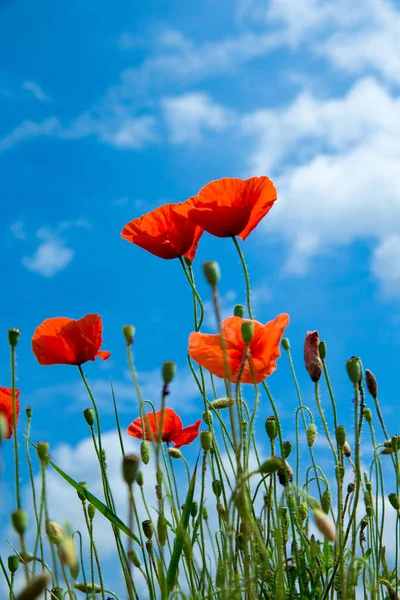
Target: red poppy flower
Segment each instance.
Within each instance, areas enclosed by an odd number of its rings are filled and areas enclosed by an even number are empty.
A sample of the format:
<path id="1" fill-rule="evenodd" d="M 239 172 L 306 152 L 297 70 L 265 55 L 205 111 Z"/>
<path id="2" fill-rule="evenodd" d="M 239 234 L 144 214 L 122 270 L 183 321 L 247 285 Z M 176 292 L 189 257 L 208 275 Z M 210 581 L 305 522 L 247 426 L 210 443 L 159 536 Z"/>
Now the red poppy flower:
<path id="1" fill-rule="evenodd" d="M 194 424 L 183 429 L 181 419 L 173 409 L 165 407 L 163 424 L 162 437 L 162 442 L 174 443 L 176 448 L 189 444 L 198 436 L 201 419 Z M 144 417 L 145 431 L 145 439 L 150 440 L 158 440 L 158 433 L 157 429 L 160 425 L 161 419 L 161 410 L 156 413 L 156 421 L 153 412 L 149 413 Z M 139 417 L 130 424 L 127 430 L 128 435 L 135 438 L 143 439 L 142 419 Z"/>
<path id="2" fill-rule="evenodd" d="M 204 231 L 194 223 L 174 210 L 177 204 L 166 204 L 128 223 L 123 229 L 121 233 L 121 237 L 159 257 L 166 259 L 172 259 L 184 256 L 193 261 L 196 252 L 199 240 Z"/>
<path id="3" fill-rule="evenodd" d="M 246 180 L 234 178 L 225 178 L 211 182 L 201 189 L 198 195 L 177 206 L 175 210 L 186 217 L 209 233 L 218 237 L 228 237 L 237 236 L 244 240 L 257 225 L 262 218 L 268 213 L 277 198 L 277 192 L 272 182 L 266 177 L 254 177 Z"/>
<path id="4" fill-rule="evenodd" d="M 253 338 L 249 345 L 249 351 L 255 379 L 258 384 L 275 371 L 277 359 L 280 355 L 280 344 L 285 328 L 289 322 L 289 315 L 283 313 L 265 325 L 257 321 L 252 321 L 254 328 Z M 223 351 L 221 347 L 221 341 L 220 334 L 206 334 L 195 332 L 190 335 L 189 342 L 189 354 L 198 364 L 206 368 L 213 374 L 222 378 L 226 377 Z M 237 317 L 229 317 L 222 322 L 222 334 L 225 341 L 227 354 L 230 370 L 230 381 L 235 384 L 243 362 L 246 346 L 242 338 L 241 327 L 244 319 Z M 240 381 L 242 383 L 253 383 L 253 378 L 248 360 L 246 362 Z"/>
<path id="5" fill-rule="evenodd" d="M 111 355 L 108 351 L 100 350 L 102 342 L 102 326 L 101 317 L 96 314 L 90 314 L 78 320 L 60 317 L 47 319 L 35 330 L 32 340 L 32 349 L 40 365 L 66 364 L 79 366 L 88 361 L 94 361 L 97 356 L 104 360 L 108 359 Z"/>
<path id="6" fill-rule="evenodd" d="M 7 425 L 7 430 L 5 434 L 6 439 L 11 439 L 13 432 L 12 403 L 12 389 L 0 387 L 0 414 L 4 415 Z M 16 418 L 17 422 L 18 420 L 19 413 L 20 407 L 19 396 L 20 392 L 19 390 L 15 390 L 15 396 Z"/>

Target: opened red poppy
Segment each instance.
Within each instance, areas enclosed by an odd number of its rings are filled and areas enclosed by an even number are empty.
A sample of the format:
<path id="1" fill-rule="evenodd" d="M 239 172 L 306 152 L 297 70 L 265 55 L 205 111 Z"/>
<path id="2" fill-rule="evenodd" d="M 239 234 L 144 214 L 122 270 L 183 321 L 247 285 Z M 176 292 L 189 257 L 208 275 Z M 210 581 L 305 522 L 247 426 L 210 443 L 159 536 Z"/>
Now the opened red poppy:
<path id="1" fill-rule="evenodd" d="M 12 436 L 13 432 L 12 401 L 12 389 L 0 387 L 0 412 L 5 418 L 7 426 L 5 434 L 5 438 L 9 440 Z M 16 419 L 18 421 L 19 412 L 20 408 L 19 396 L 20 392 L 19 390 L 15 390 L 15 397 Z"/>
<path id="2" fill-rule="evenodd" d="M 252 371 L 253 370 L 255 382 L 260 383 L 276 370 L 276 361 L 280 356 L 280 344 L 284 331 L 290 320 L 288 314 L 282 314 L 265 325 L 257 321 L 252 321 L 254 328 L 253 338 L 249 345 L 249 357 L 252 366 L 252 370 L 247 360 L 240 381 L 242 383 L 253 383 Z M 222 378 L 226 378 L 226 372 L 220 334 L 206 334 L 194 332 L 189 337 L 189 353 L 195 362 L 209 370 L 213 374 Z M 242 338 L 241 327 L 244 320 L 239 317 L 229 317 L 222 322 L 222 334 L 225 341 L 226 349 L 230 372 L 229 380 L 236 384 L 245 354 L 246 346 Z"/>
<path id="3" fill-rule="evenodd" d="M 164 413 L 163 426 L 161 434 L 163 442 L 174 443 L 177 448 L 191 443 L 198 436 L 201 418 L 196 423 L 185 428 L 182 427 L 182 422 L 180 418 L 174 410 L 170 408 L 165 408 Z M 152 441 L 158 441 L 158 429 L 161 423 L 161 410 L 155 413 L 156 419 L 153 412 L 149 413 L 143 417 L 145 433 L 145 439 Z M 128 435 L 135 438 L 143 439 L 142 419 L 137 417 L 129 426 L 127 430 Z"/>
<path id="4" fill-rule="evenodd" d="M 78 320 L 60 317 L 47 319 L 35 330 L 32 340 L 32 350 L 41 365 L 67 364 L 72 365 L 81 365 L 88 361 L 94 361 L 97 356 L 106 361 L 111 355 L 108 351 L 100 350 L 102 343 L 102 326 L 101 317 L 96 314 L 90 314 Z"/>
<path id="5" fill-rule="evenodd" d="M 225 178 L 211 182 L 201 189 L 198 195 L 177 206 L 175 210 L 209 233 L 218 237 L 228 237 L 237 236 L 244 240 L 270 210 L 277 198 L 277 192 L 272 182 L 266 177 L 255 177 L 245 180 L 234 178 Z"/>
<path id="6" fill-rule="evenodd" d="M 186 257 L 193 261 L 196 252 L 199 240 L 204 231 L 194 223 L 174 210 L 177 204 L 166 204 L 128 223 L 122 230 L 121 237 L 159 257 L 166 259 L 172 259 L 180 257 Z"/>

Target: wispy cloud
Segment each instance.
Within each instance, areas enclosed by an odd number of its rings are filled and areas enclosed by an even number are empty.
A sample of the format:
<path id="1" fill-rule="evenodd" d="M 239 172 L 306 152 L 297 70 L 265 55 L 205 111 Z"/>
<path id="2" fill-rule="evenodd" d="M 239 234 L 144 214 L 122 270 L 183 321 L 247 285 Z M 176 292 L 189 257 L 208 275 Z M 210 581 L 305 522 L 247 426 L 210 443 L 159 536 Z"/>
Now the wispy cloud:
<path id="1" fill-rule="evenodd" d="M 41 236 L 43 240 L 32 255 L 23 257 L 22 263 L 27 269 L 45 277 L 52 277 L 67 267 L 73 259 L 75 254 L 73 250 L 66 245 L 63 241 L 50 232 L 46 233 L 43 231 Z"/>
<path id="2" fill-rule="evenodd" d="M 27 235 L 24 222 L 19 220 L 10 225 L 10 230 L 11 232 L 14 237 L 19 240 L 25 240 L 27 236 Z"/>
<path id="3" fill-rule="evenodd" d="M 51 99 L 47 96 L 39 84 L 33 81 L 27 81 L 22 84 L 22 88 L 27 91 L 33 94 L 34 97 L 38 100 L 43 102 L 47 102 Z"/>
<path id="4" fill-rule="evenodd" d="M 0 152 L 8 150 L 20 143 L 26 141 L 39 137 L 55 135 L 61 128 L 60 122 L 56 118 L 52 117 L 41 122 L 36 122 L 28 120 L 24 121 L 10 132 L 10 133 L 0 139 Z"/>

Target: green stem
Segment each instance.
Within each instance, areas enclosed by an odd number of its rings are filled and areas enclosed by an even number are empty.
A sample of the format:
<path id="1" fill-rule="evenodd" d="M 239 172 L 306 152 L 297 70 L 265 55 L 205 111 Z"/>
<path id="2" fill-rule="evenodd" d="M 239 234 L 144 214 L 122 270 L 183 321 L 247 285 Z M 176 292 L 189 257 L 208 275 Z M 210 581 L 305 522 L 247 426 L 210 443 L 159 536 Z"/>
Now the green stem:
<path id="1" fill-rule="evenodd" d="M 249 276 L 247 267 L 244 256 L 241 249 L 236 237 L 232 236 L 233 241 L 239 255 L 240 261 L 242 266 L 245 279 L 246 289 L 247 303 L 248 311 L 250 319 L 253 319 L 253 316 L 251 306 L 251 293 Z"/>

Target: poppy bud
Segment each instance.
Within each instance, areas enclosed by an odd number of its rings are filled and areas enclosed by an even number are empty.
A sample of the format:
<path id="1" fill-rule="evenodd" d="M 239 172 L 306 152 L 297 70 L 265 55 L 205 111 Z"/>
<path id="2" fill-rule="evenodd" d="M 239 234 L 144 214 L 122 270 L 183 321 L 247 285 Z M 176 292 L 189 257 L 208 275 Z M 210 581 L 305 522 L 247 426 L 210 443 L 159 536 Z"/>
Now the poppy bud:
<path id="1" fill-rule="evenodd" d="M 10 572 L 10 573 L 14 574 L 18 569 L 19 565 L 19 557 L 16 555 L 10 555 L 8 558 L 8 568 Z"/>
<path id="2" fill-rule="evenodd" d="M 286 337 L 282 339 L 281 344 L 283 348 L 285 351 L 289 351 L 290 347 L 290 343 L 289 338 Z"/>
<path id="3" fill-rule="evenodd" d="M 320 341 L 319 346 L 319 354 L 322 361 L 324 361 L 326 357 L 327 353 L 327 349 L 326 342 L 324 341 Z"/>
<path id="4" fill-rule="evenodd" d="M 144 478 L 142 470 L 137 473 L 136 480 L 137 484 L 141 487 L 142 487 L 144 483 Z"/>
<path id="5" fill-rule="evenodd" d="M 361 531 L 364 531 L 365 529 L 368 525 L 368 519 L 369 518 L 366 517 L 362 518 L 360 523 L 361 527 Z"/>
<path id="6" fill-rule="evenodd" d="M 217 506 L 217 508 L 220 518 L 225 520 L 226 518 L 226 509 L 224 505 L 220 502 L 219 502 Z"/>
<path id="7" fill-rule="evenodd" d="M 27 564 L 33 561 L 34 559 L 35 558 L 33 554 L 29 552 L 20 552 L 19 554 L 20 562 Z"/>
<path id="8" fill-rule="evenodd" d="M 283 462 L 281 458 L 277 456 L 271 456 L 262 463 L 259 469 L 260 474 L 271 474 L 277 471 L 282 467 Z"/>
<path id="9" fill-rule="evenodd" d="M 347 493 L 350 494 L 354 492 L 355 488 L 355 484 L 352 482 L 348 484 L 347 489 Z"/>
<path id="10" fill-rule="evenodd" d="M 153 550 L 153 542 L 150 540 L 148 540 L 145 545 L 146 547 L 147 552 L 150 554 L 152 554 Z"/>
<path id="11" fill-rule="evenodd" d="M 46 573 L 42 573 L 30 580 L 26 587 L 20 592 L 16 598 L 16 600 L 36 600 L 42 593 L 46 588 L 49 582 L 49 577 Z"/>
<path id="12" fill-rule="evenodd" d="M 76 569 L 78 562 L 75 545 L 72 537 L 66 535 L 59 544 L 58 549 L 60 559 L 63 564 L 71 569 Z"/>
<path id="13" fill-rule="evenodd" d="M 208 520 L 208 511 L 206 507 L 204 506 L 203 506 L 201 511 L 203 519 L 206 521 Z"/>
<path id="14" fill-rule="evenodd" d="M 336 538 L 336 530 L 334 525 L 323 511 L 317 509 L 313 511 L 316 525 L 319 530 L 329 541 L 334 542 Z"/>
<path id="15" fill-rule="evenodd" d="M 277 428 L 276 421 L 274 416 L 271 416 L 266 419 L 265 424 L 266 433 L 271 441 L 274 441 L 277 435 Z"/>
<path id="16" fill-rule="evenodd" d="M 217 480 L 213 480 L 212 483 L 212 488 L 215 495 L 218 499 L 220 497 L 222 490 L 222 486 L 221 481 Z"/>
<path id="17" fill-rule="evenodd" d="M 250 321 L 243 321 L 241 325 L 241 332 L 242 338 L 245 343 L 245 344 L 249 344 L 252 340 L 254 335 L 254 323 Z"/>
<path id="18" fill-rule="evenodd" d="M 400 436 L 396 435 L 393 435 L 391 439 L 391 448 L 392 448 L 394 452 L 396 452 L 400 450 Z"/>
<path id="19" fill-rule="evenodd" d="M 78 498 L 83 502 L 87 501 L 86 500 L 86 498 L 81 492 L 77 491 Z M 85 482 L 79 482 L 79 485 L 83 487 L 84 489 L 88 490 L 88 484 Z"/>
<path id="20" fill-rule="evenodd" d="M 8 336 L 9 344 L 11 348 L 15 348 L 16 347 L 21 333 L 19 329 L 15 328 L 12 328 L 8 330 Z"/>
<path id="21" fill-rule="evenodd" d="M 202 431 L 200 434 L 200 441 L 202 449 L 206 452 L 210 449 L 212 441 L 212 434 L 208 431 Z"/>
<path id="22" fill-rule="evenodd" d="M 122 467 L 123 479 L 128 486 L 132 486 L 135 481 L 137 474 L 139 470 L 141 460 L 137 455 L 133 454 L 123 456 Z"/>
<path id="23" fill-rule="evenodd" d="M 243 318 L 245 309 L 244 305 L 238 304 L 234 306 L 234 316 L 238 317 Z"/>
<path id="24" fill-rule="evenodd" d="M 303 502 L 299 505 L 298 510 L 300 519 L 304 521 L 307 517 L 308 515 L 308 506 L 306 502 Z"/>
<path id="25" fill-rule="evenodd" d="M 87 583 L 74 583 L 73 586 L 77 590 L 87 594 L 97 594 L 102 592 L 103 591 L 101 586 L 97 584 Z"/>
<path id="26" fill-rule="evenodd" d="M 366 408 L 365 410 L 364 408 L 363 415 L 364 417 L 367 422 L 370 423 L 372 422 L 372 413 L 370 408 Z"/>
<path id="27" fill-rule="evenodd" d="M 332 502 L 332 496 L 329 490 L 327 489 L 326 489 L 323 494 L 321 500 L 321 505 L 322 509 L 325 514 L 329 514 Z"/>
<path id="28" fill-rule="evenodd" d="M 151 520 L 146 520 L 142 522 L 142 526 L 144 534 L 145 534 L 146 538 L 150 540 L 152 538 L 154 530 L 153 524 Z"/>
<path id="29" fill-rule="evenodd" d="M 180 450 L 178 448 L 172 447 L 170 448 L 168 448 L 168 454 L 171 458 L 178 459 L 182 458 L 182 454 Z"/>
<path id="30" fill-rule="evenodd" d="M 136 568 L 140 568 L 141 564 L 141 562 L 138 554 L 136 550 L 130 550 L 128 553 L 128 557 L 129 559 Z"/>
<path id="31" fill-rule="evenodd" d="M 373 373 L 368 369 L 366 369 L 365 374 L 365 378 L 366 384 L 368 391 L 373 398 L 376 399 L 378 395 L 378 388 L 376 379 Z"/>
<path id="32" fill-rule="evenodd" d="M 198 512 L 198 507 L 199 509 L 198 502 L 194 501 L 192 502 L 191 511 L 191 515 L 194 519 L 197 516 Z"/>
<path id="33" fill-rule="evenodd" d="M 305 366 L 309 374 L 312 381 L 315 382 L 319 381 L 322 371 L 322 362 L 320 358 L 319 351 L 319 335 L 317 330 L 312 332 L 307 332 L 304 344 L 304 356 Z"/>
<path id="34" fill-rule="evenodd" d="M 26 415 L 29 420 L 32 416 L 32 414 L 33 410 L 32 407 L 27 407 L 25 413 L 26 411 Z"/>
<path id="35" fill-rule="evenodd" d="M 0 444 L 8 435 L 9 429 L 7 421 L 4 416 L 3 413 L 0 413 Z"/>
<path id="36" fill-rule="evenodd" d="M 284 441 L 282 445 L 282 457 L 285 459 L 289 457 L 292 451 L 292 445 L 290 441 Z"/>
<path id="37" fill-rule="evenodd" d="M 173 381 L 176 372 L 177 366 L 175 362 L 171 361 L 165 361 L 162 366 L 162 378 L 165 385 L 167 385 Z"/>
<path id="38" fill-rule="evenodd" d="M 159 515 L 157 522 L 157 529 L 158 539 L 161 546 L 165 546 L 167 541 L 167 532 L 166 523 L 165 519 L 163 515 Z"/>
<path id="39" fill-rule="evenodd" d="M 202 413 L 202 417 L 204 421 L 207 425 L 211 426 L 213 422 L 213 417 L 210 411 L 205 411 Z"/>
<path id="40" fill-rule="evenodd" d="M 400 500 L 399 496 L 395 493 L 391 493 L 388 497 L 389 501 L 393 508 L 397 511 L 400 509 Z"/>
<path id="41" fill-rule="evenodd" d="M 278 478 L 281 485 L 285 487 L 288 483 L 293 481 L 293 472 L 291 468 L 287 462 L 284 462 L 285 466 L 279 469 L 278 472 Z"/>
<path id="42" fill-rule="evenodd" d="M 64 591 L 63 589 L 59 587 L 56 587 L 51 590 L 51 600 L 63 600 L 64 598 Z"/>
<path id="43" fill-rule="evenodd" d="M 149 463 L 151 454 L 150 447 L 149 443 L 145 440 L 144 439 L 141 443 L 140 447 L 140 451 L 142 462 L 146 465 Z"/>
<path id="44" fill-rule="evenodd" d="M 347 458 L 350 458 L 351 456 L 351 450 L 350 446 L 347 441 L 346 441 L 343 446 L 343 450 L 344 454 Z"/>
<path id="45" fill-rule="evenodd" d="M 72 579 L 75 580 L 78 578 L 79 574 L 79 564 L 78 559 L 74 565 L 70 567 L 70 574 Z"/>
<path id="46" fill-rule="evenodd" d="M 346 441 L 346 428 L 343 426 L 337 426 L 335 430 L 336 440 L 339 447 L 343 447 Z"/>
<path id="47" fill-rule="evenodd" d="M 214 288 L 218 285 L 221 275 L 219 266 L 218 262 L 214 261 L 208 261 L 203 264 L 203 270 L 206 280 L 211 287 Z"/>
<path id="48" fill-rule="evenodd" d="M 49 458 L 48 452 L 49 448 L 49 444 L 44 441 L 40 441 L 42 442 L 38 442 L 36 449 L 39 460 L 43 463 L 46 462 Z"/>
<path id="49" fill-rule="evenodd" d="M 135 327 L 131 325 L 124 325 L 122 329 L 127 345 L 132 345 L 134 341 L 135 329 Z"/>
<path id="50" fill-rule="evenodd" d="M 346 363 L 346 367 L 348 375 L 352 383 L 357 384 L 361 383 L 363 378 L 363 368 L 362 363 L 359 357 L 352 356 Z"/>
<path id="51" fill-rule="evenodd" d="M 307 443 L 310 448 L 314 445 L 317 435 L 317 429 L 315 424 L 311 423 L 307 428 L 306 431 L 306 435 Z"/>
<path id="52" fill-rule="evenodd" d="M 94 411 L 90 408 L 88 408 L 83 411 L 83 413 L 84 417 L 87 423 L 90 427 L 93 427 L 95 419 L 94 416 Z"/>
<path id="53" fill-rule="evenodd" d="M 54 521 L 46 520 L 45 527 L 47 536 L 52 544 L 58 545 L 64 539 L 64 535 L 62 527 Z"/>
<path id="54" fill-rule="evenodd" d="M 162 489 L 160 485 L 157 485 L 155 486 L 156 496 L 158 500 L 162 500 Z"/>
<path id="55" fill-rule="evenodd" d="M 368 505 L 366 507 L 366 512 L 369 517 L 373 516 L 373 510 L 372 506 Z"/>
<path id="56" fill-rule="evenodd" d="M 90 520 L 92 521 L 94 518 L 96 511 L 96 509 L 94 505 L 90 504 L 88 506 L 88 515 Z"/>
<path id="57" fill-rule="evenodd" d="M 163 473 L 161 469 L 158 469 L 156 473 L 156 480 L 158 485 L 161 486 L 163 482 L 164 477 Z"/>
<path id="58" fill-rule="evenodd" d="M 28 517 L 27 512 L 21 509 L 17 509 L 11 514 L 11 518 L 13 526 L 15 530 L 18 534 L 23 535 L 27 529 L 28 521 Z"/>
<path id="59" fill-rule="evenodd" d="M 226 397 L 222 397 L 224 398 L 219 398 L 211 402 L 211 405 L 213 409 L 218 410 L 225 408 L 229 408 L 235 404 L 235 399 Z"/>

